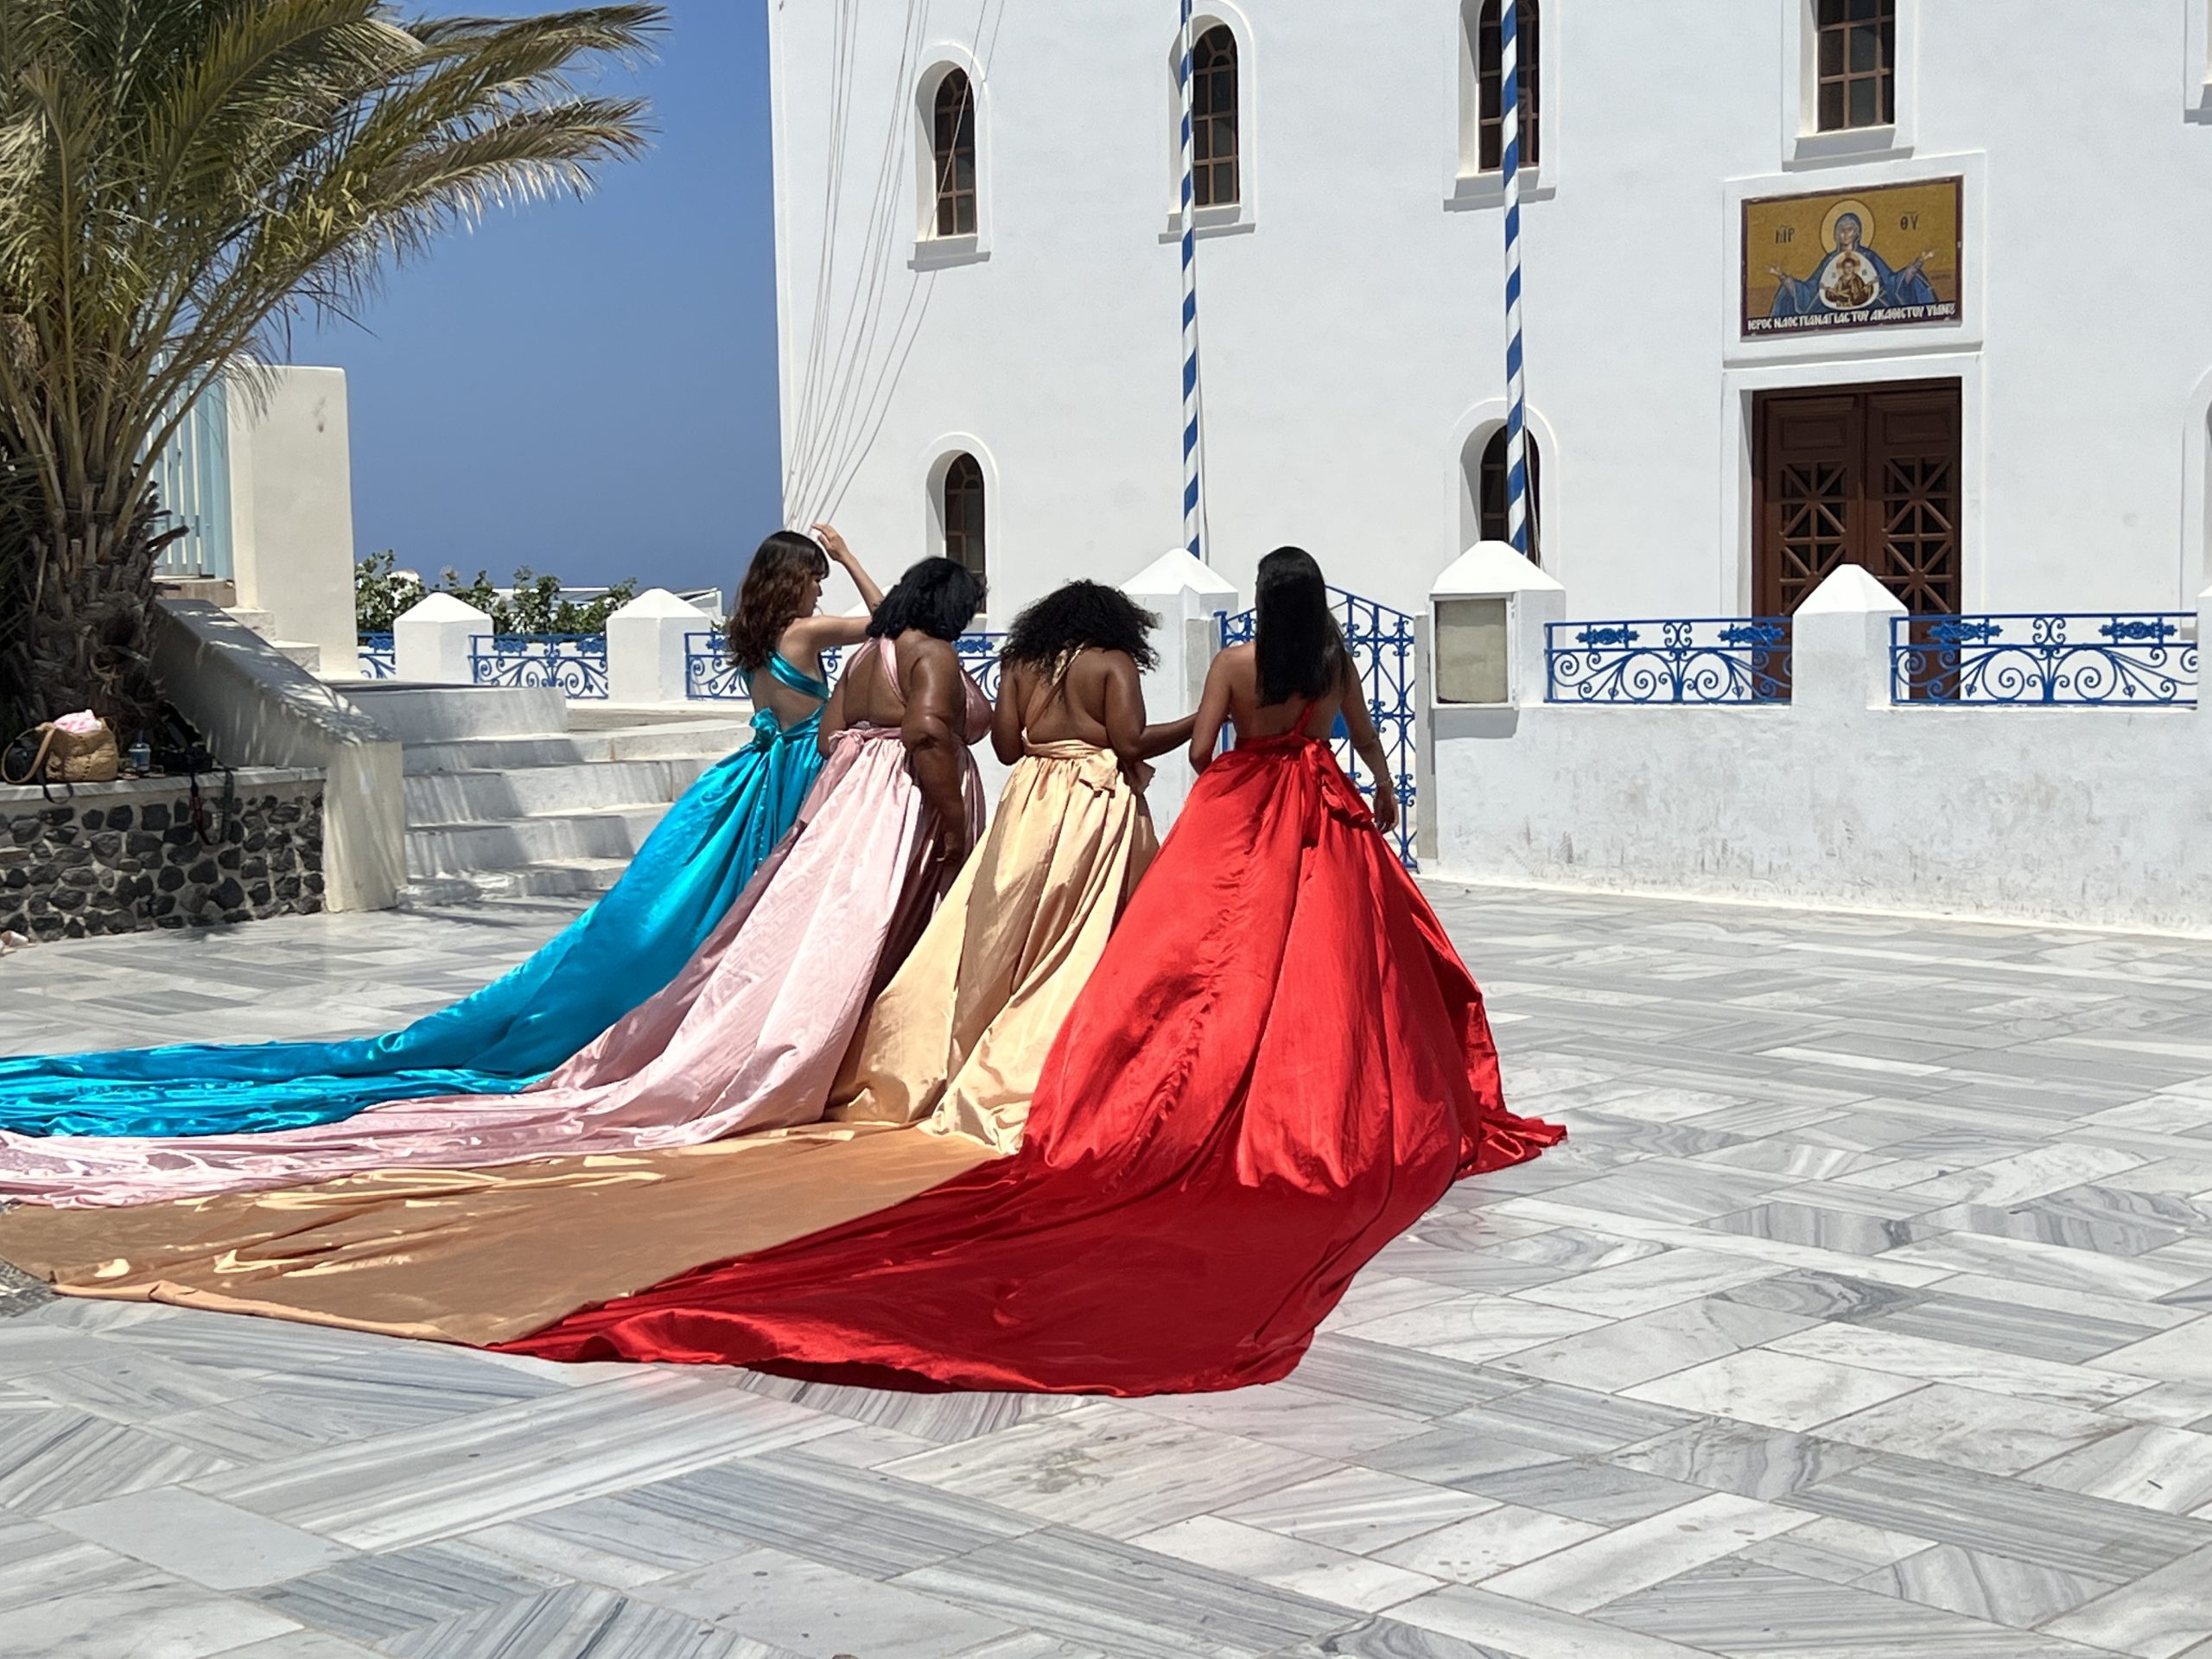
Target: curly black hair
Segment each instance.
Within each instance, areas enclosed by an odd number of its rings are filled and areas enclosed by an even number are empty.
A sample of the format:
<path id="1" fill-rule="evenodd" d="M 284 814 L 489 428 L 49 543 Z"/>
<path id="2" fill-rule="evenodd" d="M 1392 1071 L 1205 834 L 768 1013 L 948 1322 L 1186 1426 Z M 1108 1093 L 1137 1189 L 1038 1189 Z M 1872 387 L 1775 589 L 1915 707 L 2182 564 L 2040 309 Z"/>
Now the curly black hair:
<path id="1" fill-rule="evenodd" d="M 1050 669 L 1068 652 L 1086 647 L 1121 652 L 1132 658 L 1141 671 L 1156 667 L 1158 656 L 1147 636 L 1159 621 L 1157 615 L 1139 607 L 1118 588 L 1080 578 L 1068 582 L 1027 606 L 1015 619 L 1001 653 L 1003 662 Z"/>
<path id="2" fill-rule="evenodd" d="M 923 559 L 909 568 L 876 607 L 867 632 L 869 636 L 894 638 L 911 629 L 950 642 L 966 632 L 984 600 L 983 582 L 961 563 L 940 556 Z"/>

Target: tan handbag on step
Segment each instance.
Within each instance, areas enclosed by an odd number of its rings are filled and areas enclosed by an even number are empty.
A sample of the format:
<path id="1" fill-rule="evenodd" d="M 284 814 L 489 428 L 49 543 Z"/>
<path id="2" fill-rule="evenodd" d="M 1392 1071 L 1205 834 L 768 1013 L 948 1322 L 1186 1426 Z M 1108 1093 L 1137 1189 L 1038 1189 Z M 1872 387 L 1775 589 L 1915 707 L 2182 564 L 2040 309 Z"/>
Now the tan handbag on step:
<path id="1" fill-rule="evenodd" d="M 121 755 L 113 731 L 104 721 L 95 733 L 74 734 L 48 721 L 26 734 L 16 747 L 35 746 L 33 761 L 22 776 L 0 775 L 0 782 L 20 785 L 36 784 L 92 784 L 115 781 L 119 777 Z"/>

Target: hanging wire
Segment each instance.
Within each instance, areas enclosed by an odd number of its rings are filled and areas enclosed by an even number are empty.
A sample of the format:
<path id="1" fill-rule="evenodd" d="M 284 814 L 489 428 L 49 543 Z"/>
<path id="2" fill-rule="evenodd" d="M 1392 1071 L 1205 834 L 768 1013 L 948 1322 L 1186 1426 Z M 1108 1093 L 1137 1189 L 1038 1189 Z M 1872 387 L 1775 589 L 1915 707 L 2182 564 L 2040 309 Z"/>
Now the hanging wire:
<path id="1" fill-rule="evenodd" d="M 854 40 L 857 0 L 839 0 L 833 26 L 829 105 L 830 143 L 823 192 L 822 238 L 816 274 L 814 304 L 810 314 L 808 346 L 798 377 L 798 396 L 793 415 L 793 429 L 786 452 L 784 491 L 787 516 L 791 511 L 807 450 L 813 439 L 813 418 L 827 331 L 826 320 L 835 268 L 847 121 L 854 70 Z"/>
<path id="2" fill-rule="evenodd" d="M 798 410 L 785 491 L 785 511 L 798 526 L 835 515 L 880 435 L 927 315 L 938 273 L 916 271 L 886 335 L 897 245 L 906 150 L 902 135 L 912 131 L 906 109 L 928 22 L 929 0 L 910 0 L 891 119 L 870 200 L 857 268 L 862 272 L 840 323 L 831 322 L 836 219 L 843 194 L 842 132 L 826 207 L 824 254 L 817 287 L 805 389 Z M 977 65 L 987 79 L 1005 19 L 1007 0 L 981 0 L 973 36 Z M 849 125 L 854 0 L 841 0 L 840 26 L 847 43 L 840 94 L 833 88 L 833 103 L 843 124 Z M 971 77 L 966 92 L 972 111 L 980 90 Z M 935 173 L 934 182 L 941 191 L 947 177 Z"/>
<path id="3" fill-rule="evenodd" d="M 802 478 L 803 498 L 808 499 L 810 514 L 822 512 L 842 433 L 880 322 L 883 294 L 895 241 L 899 190 L 898 175 L 906 131 L 905 99 L 926 20 L 926 6 L 910 3 L 897 73 L 898 88 L 868 207 L 859 282 L 845 311 L 832 364 L 830 403 L 817 418 L 810 472 Z"/>

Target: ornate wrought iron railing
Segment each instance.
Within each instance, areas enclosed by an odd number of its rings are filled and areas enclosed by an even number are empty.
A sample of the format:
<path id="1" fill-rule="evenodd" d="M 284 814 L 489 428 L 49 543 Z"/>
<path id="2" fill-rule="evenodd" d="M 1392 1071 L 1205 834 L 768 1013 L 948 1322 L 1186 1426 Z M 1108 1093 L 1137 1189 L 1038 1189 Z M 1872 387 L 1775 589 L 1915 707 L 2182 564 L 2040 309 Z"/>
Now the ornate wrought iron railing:
<path id="1" fill-rule="evenodd" d="M 718 632 L 686 634 L 686 696 L 696 700 L 744 700 L 747 696 L 743 676 L 727 658 L 723 635 Z M 963 634 L 956 644 L 963 664 L 987 695 L 995 700 L 1000 683 L 1000 655 L 1007 637 L 1002 632 Z M 849 651 L 841 651 L 823 657 L 824 671 L 830 683 L 834 685 Z"/>
<path id="2" fill-rule="evenodd" d="M 1367 696 L 1368 709 L 1389 767 L 1402 814 L 1393 838 L 1402 861 L 1409 870 L 1419 868 L 1415 851 L 1418 800 L 1416 709 L 1418 685 L 1417 638 L 1412 616 L 1355 594 L 1331 588 L 1332 602 Z M 1347 774 L 1364 795 L 1372 798 L 1376 783 L 1353 750 L 1341 719 L 1332 737 L 1332 747 Z M 1216 613 L 1223 647 L 1250 642 L 1255 635 L 1255 612 Z"/>
<path id="3" fill-rule="evenodd" d="M 987 696 L 995 702 L 1000 689 L 1001 667 L 1000 655 L 1008 636 L 1003 632 L 979 632 L 963 635 L 956 644 L 963 665 Z"/>
<path id="4" fill-rule="evenodd" d="M 370 679 L 388 679 L 396 677 L 395 635 L 387 632 L 363 633 L 358 636 L 359 660 L 362 675 Z"/>
<path id="5" fill-rule="evenodd" d="M 1554 703 L 1735 705 L 1783 702 L 1790 696 L 1791 629 L 1787 617 L 1667 619 L 1553 623 L 1547 626 L 1547 700 Z"/>
<path id="6" fill-rule="evenodd" d="M 727 635 L 719 631 L 689 632 L 685 635 L 685 696 L 691 700 L 747 700 L 745 677 L 727 655 Z"/>
<path id="7" fill-rule="evenodd" d="M 607 642 L 605 635 L 517 634 L 472 635 L 471 655 L 472 680 L 475 684 L 509 687 L 553 687 L 574 700 L 606 699 L 609 695 Z"/>
<path id="8" fill-rule="evenodd" d="M 2198 650 L 2194 614 L 2032 613 L 1898 617 L 1892 620 L 1891 673 L 1893 702 L 1915 705 L 2128 707 L 2195 705 L 2198 696 Z"/>

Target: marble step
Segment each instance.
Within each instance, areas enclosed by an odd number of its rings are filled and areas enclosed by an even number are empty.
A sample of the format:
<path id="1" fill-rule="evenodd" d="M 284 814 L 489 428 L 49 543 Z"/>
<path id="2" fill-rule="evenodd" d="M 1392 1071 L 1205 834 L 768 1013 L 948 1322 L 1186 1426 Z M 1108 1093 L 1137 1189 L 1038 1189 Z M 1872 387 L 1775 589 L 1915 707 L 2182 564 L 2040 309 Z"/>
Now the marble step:
<path id="1" fill-rule="evenodd" d="M 485 770 L 413 772 L 404 781 L 407 819 L 414 826 L 486 822 L 624 807 L 677 799 L 712 762 L 704 756 L 688 756 L 661 760 L 577 761 Z"/>
<path id="2" fill-rule="evenodd" d="M 612 889 L 629 867 L 627 859 L 578 858 L 556 861 L 515 870 L 475 872 L 467 875 L 444 875 L 415 878 L 400 890 L 398 903 L 401 909 L 419 909 L 526 898 L 591 898 Z"/>
<path id="3" fill-rule="evenodd" d="M 439 744 L 458 740 L 558 735 L 568 732 L 568 698 L 553 688 L 422 685 L 394 681 L 378 681 L 349 685 L 345 695 L 404 745 Z"/>
<path id="4" fill-rule="evenodd" d="M 628 860 L 669 809 L 666 801 L 578 814 L 525 817 L 503 820 L 410 826 L 406 836 L 408 866 L 411 876 L 474 875 L 480 872 L 512 871 L 580 859 Z"/>
<path id="5" fill-rule="evenodd" d="M 313 675 L 321 673 L 321 650 L 318 644 L 284 640 L 276 637 L 277 619 L 274 612 L 232 604 L 223 607 L 226 614 L 255 633 L 287 658 Z"/>
<path id="6" fill-rule="evenodd" d="M 507 736 L 488 736 L 408 744 L 404 752 L 404 768 L 410 776 L 441 772 L 499 772 L 595 762 L 696 760 L 709 763 L 751 743 L 753 734 L 745 719 L 717 719 L 694 722 L 655 724 L 626 728 Z"/>

